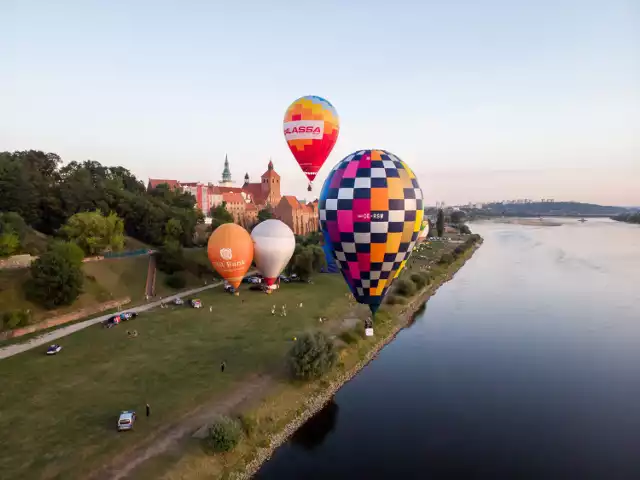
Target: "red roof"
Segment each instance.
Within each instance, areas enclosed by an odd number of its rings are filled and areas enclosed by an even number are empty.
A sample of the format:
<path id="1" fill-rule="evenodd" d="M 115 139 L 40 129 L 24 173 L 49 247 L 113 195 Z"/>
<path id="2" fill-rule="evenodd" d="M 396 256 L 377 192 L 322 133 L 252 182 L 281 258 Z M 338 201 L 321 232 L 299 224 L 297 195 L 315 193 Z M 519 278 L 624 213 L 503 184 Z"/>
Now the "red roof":
<path id="1" fill-rule="evenodd" d="M 246 202 L 240 193 L 223 193 L 222 196 L 222 200 L 227 203 L 234 204 L 239 204 L 237 203 L 243 204 Z"/>
<path id="2" fill-rule="evenodd" d="M 218 189 L 220 193 L 242 193 L 243 189 L 239 187 L 233 187 L 220 186 L 216 187 L 213 187 Z"/>
<path id="3" fill-rule="evenodd" d="M 213 195 L 218 194 L 222 194 L 221 190 L 220 192 L 220 187 L 209 185 L 207 190 L 208 194 L 212 194 Z"/>
<path id="4" fill-rule="evenodd" d="M 148 189 L 153 189 L 162 184 L 166 184 L 171 188 L 179 188 L 181 183 L 176 180 L 164 179 L 153 179 L 149 178 L 148 187 Z"/>
<path id="5" fill-rule="evenodd" d="M 247 203 L 245 206 L 245 210 L 248 211 L 258 211 L 258 210 L 257 206 L 252 203 Z"/>
<path id="6" fill-rule="evenodd" d="M 256 204 L 264 204 L 266 201 L 267 194 L 266 196 L 262 190 L 261 183 L 245 183 L 242 188 L 246 193 L 250 194 Z"/>
<path id="7" fill-rule="evenodd" d="M 282 200 L 280 201 L 284 200 L 292 209 L 296 210 L 302 208 L 302 206 L 299 202 L 295 196 L 291 196 L 285 195 L 286 196 L 282 196 Z"/>

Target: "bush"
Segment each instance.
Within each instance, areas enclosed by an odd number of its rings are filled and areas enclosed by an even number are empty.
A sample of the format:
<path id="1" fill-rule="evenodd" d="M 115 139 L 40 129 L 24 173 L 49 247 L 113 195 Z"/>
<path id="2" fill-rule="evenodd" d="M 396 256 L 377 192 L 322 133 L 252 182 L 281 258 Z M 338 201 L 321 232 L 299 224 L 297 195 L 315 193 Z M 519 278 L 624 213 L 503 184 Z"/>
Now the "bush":
<path id="1" fill-rule="evenodd" d="M 0 319 L 0 330 L 8 329 L 8 330 L 26 326 L 30 323 L 31 317 L 29 310 L 16 310 L 3 313 Z"/>
<path id="2" fill-rule="evenodd" d="M 419 273 L 415 273 L 411 274 L 410 279 L 415 285 L 417 289 L 421 289 L 428 284 L 425 278 Z"/>
<path id="3" fill-rule="evenodd" d="M 184 276 L 177 272 L 168 276 L 165 280 L 165 284 L 169 287 L 175 289 L 183 289 L 186 285 L 186 280 Z"/>
<path id="4" fill-rule="evenodd" d="M 290 373 L 293 378 L 306 380 L 313 378 L 318 378 L 330 370 L 335 364 L 337 360 L 337 354 L 335 346 L 333 342 L 324 332 L 318 331 L 312 333 L 304 333 L 297 339 L 289 351 L 287 357 L 287 361 Z"/>
<path id="5" fill-rule="evenodd" d="M 457 257 L 458 257 L 464 253 L 466 249 L 461 245 L 458 245 L 454 250 L 454 256 Z"/>
<path id="6" fill-rule="evenodd" d="M 463 224 L 464 225 L 461 225 L 459 230 L 461 234 L 471 234 L 471 230 L 470 229 L 467 225 Z"/>
<path id="7" fill-rule="evenodd" d="M 448 253 L 444 253 L 441 257 L 438 263 L 444 265 L 448 265 L 452 263 L 453 263 L 454 259 L 452 254 Z"/>
<path id="8" fill-rule="evenodd" d="M 385 300 L 387 304 L 392 305 L 397 305 L 404 304 L 406 303 L 406 299 L 404 297 L 397 295 L 392 294 L 388 294 Z"/>
<path id="9" fill-rule="evenodd" d="M 416 285 L 409 279 L 399 279 L 396 284 L 395 293 L 404 297 L 409 297 L 416 293 Z"/>
<path id="10" fill-rule="evenodd" d="M 26 285 L 28 295 L 31 299 L 49 309 L 59 306 L 72 304 L 81 292 L 84 280 L 82 269 L 83 252 L 76 244 L 65 242 L 53 242 L 48 250 L 31 264 L 31 278 Z"/>
<path id="11" fill-rule="evenodd" d="M 207 453 L 227 452 L 236 447 L 239 442 L 242 435 L 242 429 L 238 421 L 227 417 L 220 417 L 214 424 L 209 427 L 208 434 L 204 441 L 204 446 Z"/>

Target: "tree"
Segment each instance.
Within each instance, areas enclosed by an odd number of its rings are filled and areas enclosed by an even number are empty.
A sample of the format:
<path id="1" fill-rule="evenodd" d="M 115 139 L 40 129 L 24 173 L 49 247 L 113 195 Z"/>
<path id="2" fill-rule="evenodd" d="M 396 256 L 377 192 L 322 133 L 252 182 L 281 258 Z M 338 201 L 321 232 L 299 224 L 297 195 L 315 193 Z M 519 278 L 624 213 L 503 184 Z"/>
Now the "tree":
<path id="1" fill-rule="evenodd" d="M 221 416 L 216 420 L 214 424 L 209 427 L 208 434 L 204 441 L 205 452 L 211 454 L 219 452 L 227 452 L 232 450 L 236 447 L 240 440 L 242 435 L 242 429 L 240 423 L 236 420 L 225 416 Z"/>
<path id="2" fill-rule="evenodd" d="M 232 215 L 226 208 L 226 202 L 223 202 L 219 205 L 211 208 L 210 213 L 212 220 L 212 231 L 221 225 L 227 223 L 234 223 L 234 219 Z"/>
<path id="3" fill-rule="evenodd" d="M 465 218 L 465 213 L 462 211 L 458 210 L 451 212 L 451 223 L 456 225 L 459 224 L 463 223 Z"/>
<path id="4" fill-rule="evenodd" d="M 459 230 L 461 234 L 471 234 L 471 231 L 469 227 L 465 224 L 464 224 L 460 226 Z"/>
<path id="5" fill-rule="evenodd" d="M 105 217 L 99 210 L 92 212 L 84 212 L 73 215 L 62 228 L 60 233 L 67 239 L 72 241 L 79 245 L 86 254 L 92 256 L 109 251 L 117 251 L 122 249 L 124 245 L 124 223 L 116 214 L 112 213 Z"/>
<path id="6" fill-rule="evenodd" d="M 274 218 L 273 214 L 272 213 L 269 209 L 265 208 L 266 209 L 261 209 L 258 213 L 258 222 L 261 222 L 270 219 Z"/>
<path id="7" fill-rule="evenodd" d="M 436 225 L 437 235 L 438 237 L 442 237 L 444 232 L 444 213 L 442 209 L 439 209 L 438 211 Z"/>
<path id="8" fill-rule="evenodd" d="M 74 243 L 57 241 L 53 243 L 47 251 L 31 264 L 31 278 L 27 283 L 27 293 L 33 300 L 47 308 L 53 308 L 63 305 L 69 305 L 76 299 L 81 292 L 84 278 L 82 268 L 83 251 Z"/>
<path id="9" fill-rule="evenodd" d="M 185 261 L 184 256 L 184 252 L 179 242 L 175 240 L 167 240 L 159 250 L 157 257 L 157 265 L 160 270 L 166 273 L 171 274 L 184 270 Z"/>
<path id="10" fill-rule="evenodd" d="M 165 228 L 165 238 L 172 240 L 179 241 L 183 233 L 183 229 L 182 225 L 179 220 L 175 218 L 172 218 L 167 221 Z"/>
<path id="11" fill-rule="evenodd" d="M 0 257 L 8 257 L 18 252 L 20 247 L 20 241 L 18 237 L 14 232 L 10 232 L 0 234 Z"/>
<path id="12" fill-rule="evenodd" d="M 334 344 L 327 334 L 321 331 L 317 331 L 312 333 L 304 333 L 299 336 L 289 351 L 287 357 L 287 361 L 290 373 L 293 378 L 306 380 L 320 377 L 329 371 L 335 364 L 337 360 L 337 352 Z"/>
<path id="13" fill-rule="evenodd" d="M 313 273 L 319 272 L 324 268 L 326 268 L 326 257 L 322 248 L 316 245 L 302 246 L 296 245 L 296 249 L 292 258 L 293 261 L 291 270 L 303 280 L 305 281 L 309 280 Z"/>

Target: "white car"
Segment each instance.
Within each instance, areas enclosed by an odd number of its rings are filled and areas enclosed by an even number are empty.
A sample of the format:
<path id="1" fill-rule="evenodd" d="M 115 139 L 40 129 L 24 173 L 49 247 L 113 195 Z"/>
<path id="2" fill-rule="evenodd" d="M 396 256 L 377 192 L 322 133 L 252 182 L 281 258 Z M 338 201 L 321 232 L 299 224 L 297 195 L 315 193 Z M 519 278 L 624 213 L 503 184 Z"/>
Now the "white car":
<path id="1" fill-rule="evenodd" d="M 184 303 L 183 299 L 178 297 L 179 298 L 177 298 L 172 302 L 176 305 L 183 305 Z"/>
<path id="2" fill-rule="evenodd" d="M 132 430 L 136 417 L 136 413 L 133 411 L 122 411 L 120 415 L 118 420 L 117 427 L 118 431 Z"/>
<path id="3" fill-rule="evenodd" d="M 62 348 L 61 346 L 57 344 L 54 344 L 49 346 L 46 352 L 47 355 L 54 355 L 60 352 Z"/>
<path id="4" fill-rule="evenodd" d="M 193 308 L 202 308 L 202 304 L 200 300 L 198 299 L 192 299 L 190 303 Z"/>

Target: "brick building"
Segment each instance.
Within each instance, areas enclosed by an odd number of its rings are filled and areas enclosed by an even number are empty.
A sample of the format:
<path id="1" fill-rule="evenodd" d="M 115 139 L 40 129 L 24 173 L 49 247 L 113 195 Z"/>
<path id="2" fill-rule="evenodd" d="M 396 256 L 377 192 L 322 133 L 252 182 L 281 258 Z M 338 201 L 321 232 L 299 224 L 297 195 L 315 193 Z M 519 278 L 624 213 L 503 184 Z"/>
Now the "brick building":
<path id="1" fill-rule="evenodd" d="M 274 168 L 273 161 L 268 161 L 267 170 L 260 176 L 260 182 L 251 183 L 247 172 L 242 187 L 234 187 L 228 159 L 225 155 L 224 168 L 222 178 L 217 186 L 211 183 L 193 182 L 180 182 L 176 180 L 160 179 L 149 179 L 148 189 L 154 188 L 161 184 L 166 184 L 171 188 L 176 188 L 193 194 L 196 199 L 195 208 L 202 210 L 207 223 L 211 223 L 210 210 L 224 202 L 226 208 L 232 215 L 235 222 L 245 227 L 249 228 L 257 223 L 259 210 L 269 209 L 275 217 L 281 220 L 286 224 L 297 234 L 302 235 L 318 230 L 318 202 L 305 203 L 300 201 L 295 196 L 281 196 L 281 178 Z"/>

